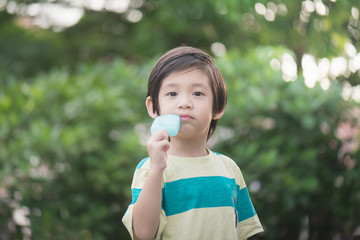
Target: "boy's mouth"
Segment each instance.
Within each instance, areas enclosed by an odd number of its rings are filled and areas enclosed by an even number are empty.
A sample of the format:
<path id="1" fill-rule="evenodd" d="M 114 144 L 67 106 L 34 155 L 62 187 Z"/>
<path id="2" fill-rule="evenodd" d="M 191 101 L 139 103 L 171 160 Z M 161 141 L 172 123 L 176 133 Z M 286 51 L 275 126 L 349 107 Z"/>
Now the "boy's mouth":
<path id="1" fill-rule="evenodd" d="M 181 114 L 179 115 L 181 120 L 190 120 L 194 118 L 190 115 L 186 114 Z"/>

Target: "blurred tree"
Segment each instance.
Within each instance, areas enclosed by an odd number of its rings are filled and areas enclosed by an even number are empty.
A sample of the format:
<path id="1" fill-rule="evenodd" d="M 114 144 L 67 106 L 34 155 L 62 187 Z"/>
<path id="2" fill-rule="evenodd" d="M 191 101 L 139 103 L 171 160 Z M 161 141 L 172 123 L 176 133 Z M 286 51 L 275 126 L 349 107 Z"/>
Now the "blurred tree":
<path id="1" fill-rule="evenodd" d="M 66 55 L 62 51 L 61 49 L 63 45 L 62 37 L 52 32 L 39 29 L 29 29 L 25 30 L 16 23 L 16 18 L 4 11 L 0 11 L 0 76 L 3 82 L 7 74 L 11 74 L 16 76 L 27 77 L 35 74 L 41 71 L 47 71 L 56 66 L 72 63 L 68 60 L 64 60 Z"/>
<path id="2" fill-rule="evenodd" d="M 0 2 L 0 76 L 2 81 L 0 94 L 0 239 L 127 239 L 128 235 L 121 223 L 121 218 L 130 200 L 130 185 L 132 173 L 138 161 L 147 155 L 141 143 L 147 138 L 149 122 L 144 105 L 147 78 L 156 56 L 173 47 L 184 44 L 200 47 L 217 56 L 217 61 L 226 79 L 229 93 L 227 111 L 209 145 L 234 158 L 243 170 L 257 210 L 266 230 L 260 239 L 355 239 L 354 234 L 360 230 L 359 141 L 359 120 L 358 103 L 351 102 L 351 94 L 357 90 L 349 86 L 359 84 L 359 6 L 357 0 L 330 1 L 220 1 L 195 1 L 170 2 L 161 0 L 131 1 L 120 9 L 109 8 L 110 1 L 103 1 L 104 6 L 91 6 L 99 1 L 83 1 L 83 5 L 76 7 L 84 10 L 81 20 L 70 28 L 48 24 L 49 29 L 42 29 L 36 25 L 39 9 L 54 5 L 73 6 L 77 2 L 65 0 L 51 1 L 14 0 Z M 313 56 L 313 67 L 325 63 L 327 73 L 308 87 L 308 77 L 319 74 L 314 67 L 306 74 L 304 56 Z M 42 20 L 50 18 L 51 11 Z"/>
<path id="3" fill-rule="evenodd" d="M 200 47 L 210 52 L 213 43 L 219 42 L 229 49 L 234 48 L 244 50 L 261 45 L 282 45 L 293 51 L 296 55 L 297 66 L 301 70 L 301 61 L 304 54 L 312 54 L 316 59 L 325 58 L 331 59 L 338 56 L 346 56 L 344 49 L 346 43 L 350 43 L 356 49 L 360 49 L 360 36 L 359 5 L 357 0 L 329 1 L 260 1 L 254 2 L 249 0 L 243 1 L 191 1 L 171 2 L 160 0 L 153 0 L 141 1 L 135 0 L 122 2 L 122 10 L 109 5 L 114 1 L 105 1 L 96 8 L 88 1 L 79 6 L 73 1 L 32 1 L 16 0 L 6 4 L 11 5 L 12 13 L 22 18 L 26 15 L 26 8 L 36 3 L 39 8 L 44 4 L 59 4 L 70 7 L 76 6 L 85 10 L 81 19 L 78 23 L 57 33 L 59 44 L 54 46 L 49 43 L 61 55 L 66 57 L 63 62 L 50 61 L 46 58 L 42 61 L 37 61 L 38 65 L 36 69 L 42 70 L 44 62 L 71 66 L 78 61 L 95 61 L 99 59 L 108 60 L 118 56 L 139 63 L 180 44 L 185 44 Z M 345 75 L 354 86 L 359 83 L 359 68 L 352 72 L 348 70 Z M 34 55 L 43 53 L 45 51 L 34 51 Z"/>
<path id="4" fill-rule="evenodd" d="M 54 70 L 47 74 L 40 74 L 30 81 L 12 81 L 0 90 L 0 140 L 3 146 L 0 150 L 0 197 L 0 239 L 28 238 L 44 239 L 127 239 L 128 235 L 120 220 L 130 200 L 130 183 L 135 166 L 146 154 L 145 148 L 140 143 L 147 139 L 151 119 L 147 115 L 144 103 L 146 91 L 146 80 L 154 61 L 140 67 L 135 67 L 122 60 L 117 60 L 111 63 L 89 64 L 82 65 L 71 75 L 68 70 Z M 354 231 L 360 226 L 360 197 L 358 135 L 340 134 L 350 122 L 357 132 L 359 127 L 358 116 L 350 116 L 352 102 L 343 100 L 339 84 L 333 83 L 326 91 L 318 86 L 307 88 L 301 78 L 291 82 L 282 81 L 281 71 L 272 70 L 269 62 L 291 52 L 282 48 L 264 47 L 249 50 L 245 55 L 236 50 L 217 60 L 226 80 L 229 93 L 229 100 L 226 113 L 209 144 L 214 150 L 231 156 L 242 169 L 260 218 L 266 230 L 260 239 L 299 239 L 300 235 L 308 234 L 310 239 L 331 239 L 335 236 L 345 239 L 352 239 Z"/>
<path id="5" fill-rule="evenodd" d="M 325 91 L 318 85 L 311 89 L 305 86 L 304 81 L 300 78 L 288 84 L 281 79 L 281 71 L 275 72 L 268 66 L 272 59 L 280 59 L 288 52 L 283 49 L 266 47 L 253 50 L 241 57 L 235 53 L 230 54 L 218 61 L 227 81 L 229 92 L 229 102 L 225 116 L 220 125 L 225 127 L 225 131 L 218 130 L 217 135 L 220 142 L 216 143 L 216 148 L 223 152 L 229 153 L 232 158 L 237 160 L 239 166 L 243 169 L 250 191 L 252 191 L 258 213 L 266 228 L 264 239 L 297 239 L 304 234 L 310 239 L 332 239 L 335 235 L 342 239 L 354 239 L 353 233 L 360 225 L 360 213 L 359 182 L 353 177 L 359 173 L 360 167 L 356 160 L 359 156 L 358 132 L 359 124 L 359 113 L 350 103 L 343 100 L 341 94 L 342 90 L 339 84 L 334 83 Z M 352 127 L 352 131 L 345 131 L 349 123 Z M 220 135 L 228 137 L 221 139 Z M 339 135 L 339 131 L 345 132 Z"/>
<path id="6" fill-rule="evenodd" d="M 0 90 L 1 134 L 0 164 L 1 168 L 0 193 L 0 239 L 26 238 L 30 236 L 34 239 L 104 239 L 127 238 L 121 223 L 121 216 L 127 206 L 130 197 L 129 186 L 133 172 L 138 160 L 145 155 L 133 128 L 135 124 L 143 122 L 146 112 L 140 99 L 145 95 L 144 72 L 127 65 L 122 60 L 109 65 L 82 65 L 75 75 L 69 75 L 66 70 L 57 70 L 45 75 L 39 75 L 29 84 L 24 81 L 12 82 L 7 87 Z M 31 224 L 25 220 L 28 214 Z M 15 211 L 19 216 L 12 216 Z"/>

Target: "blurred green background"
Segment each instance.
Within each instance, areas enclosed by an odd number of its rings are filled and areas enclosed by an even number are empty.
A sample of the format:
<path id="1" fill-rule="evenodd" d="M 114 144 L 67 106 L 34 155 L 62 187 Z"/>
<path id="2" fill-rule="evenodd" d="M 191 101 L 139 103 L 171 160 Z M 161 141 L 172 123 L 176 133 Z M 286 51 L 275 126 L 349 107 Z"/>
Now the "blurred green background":
<path id="1" fill-rule="evenodd" d="M 147 115 L 145 105 L 147 78 L 157 58 L 169 49 L 183 44 L 198 47 L 213 55 L 227 83 L 229 99 L 226 112 L 208 145 L 215 151 L 223 153 L 234 159 L 243 171 L 252 199 L 266 232 L 251 239 L 322 240 L 351 240 L 360 238 L 360 162 L 359 158 L 360 96 L 360 4 L 358 0 L 307 0 L 303 1 L 201 0 L 166 1 L 162 0 L 50 0 L 39 1 L 22 0 L 0 0 L 0 239 L 109 240 L 130 238 L 120 221 L 131 199 L 130 186 L 134 169 L 138 162 L 147 155 L 144 145 L 148 137 L 151 120 Z"/>

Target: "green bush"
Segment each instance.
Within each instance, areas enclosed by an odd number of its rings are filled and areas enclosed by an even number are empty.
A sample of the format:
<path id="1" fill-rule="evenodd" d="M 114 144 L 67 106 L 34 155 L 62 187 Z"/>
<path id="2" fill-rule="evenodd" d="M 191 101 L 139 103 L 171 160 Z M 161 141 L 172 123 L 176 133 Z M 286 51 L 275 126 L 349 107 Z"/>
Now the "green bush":
<path id="1" fill-rule="evenodd" d="M 2 146 L 0 150 L 1 188 L 7 197 L 1 199 L 1 209 L 5 209 L 1 222 L 13 222 L 11 212 L 16 208 L 26 206 L 29 210 L 30 226 L 34 239 L 112 239 L 126 235 L 121 223 L 121 218 L 130 198 L 129 189 L 133 171 L 138 161 L 145 153 L 134 130 L 135 124 L 147 121 L 144 103 L 147 69 L 137 69 L 120 60 L 109 65 L 103 64 L 79 67 L 77 73 L 70 76 L 67 70 L 56 70 L 48 74 L 37 76 L 31 84 L 23 82 L 12 82 L 1 91 L 0 98 L 1 123 L 0 128 Z M 6 239 L 13 239 L 14 231 L 5 224 L 0 231 Z M 21 235 L 20 227 L 17 226 L 16 235 Z"/>
<path id="2" fill-rule="evenodd" d="M 223 69 L 229 91 L 229 102 L 225 116 L 219 124 L 227 128 L 228 138 L 219 141 L 216 148 L 229 154 L 236 161 L 243 171 L 252 195 L 259 216 L 266 229 L 263 239 L 299 239 L 299 234 L 308 234 L 309 239 L 332 239 L 335 235 L 351 239 L 355 229 L 360 226 L 360 197 L 359 164 L 354 161 L 359 157 L 358 148 L 358 135 L 354 132 L 355 138 L 352 142 L 357 146 L 341 155 L 346 143 L 341 141 L 336 134 L 341 124 L 358 122 L 355 117 L 350 118 L 349 113 L 354 105 L 343 100 L 341 86 L 334 81 L 326 92 L 318 84 L 313 88 L 307 88 L 301 76 L 294 82 L 287 83 L 281 79 L 281 72 L 273 71 L 270 66 L 271 59 L 279 59 L 286 51 L 281 48 L 272 48 L 262 47 L 249 52 L 241 58 L 239 54 L 229 54 L 226 58 L 219 61 L 220 68 Z M 346 164 L 349 159 L 356 163 L 353 167 Z"/>
<path id="3" fill-rule="evenodd" d="M 54 70 L 47 74 L 38 75 L 29 82 L 9 79 L 0 92 L 0 179 L 0 223 L 0 239 L 20 239 L 28 235 L 33 239 L 129 239 L 128 234 L 120 221 L 131 199 L 130 186 L 135 165 L 147 154 L 142 142 L 146 141 L 151 120 L 147 115 L 144 103 L 148 78 L 153 62 L 137 68 L 119 59 L 113 62 L 79 66 L 71 75 L 67 69 Z M 266 230 L 259 238 L 266 239 L 296 239 L 306 230 L 312 239 L 330 239 L 337 234 L 348 238 L 360 224 L 360 197 L 359 164 L 350 167 L 345 164 L 345 159 L 356 159 L 359 155 L 357 151 L 341 153 L 344 145 L 335 133 L 340 124 L 348 120 L 348 114 L 352 103 L 344 101 L 341 96 L 341 87 L 334 82 L 326 92 L 318 86 L 307 88 L 300 77 L 296 81 L 287 83 L 282 80 L 281 72 L 272 70 L 269 63 L 272 58 L 279 58 L 287 51 L 282 48 L 258 48 L 244 54 L 234 51 L 216 60 L 226 80 L 229 98 L 226 113 L 209 144 L 214 150 L 228 155 L 236 161 L 243 171 L 257 212 Z"/>

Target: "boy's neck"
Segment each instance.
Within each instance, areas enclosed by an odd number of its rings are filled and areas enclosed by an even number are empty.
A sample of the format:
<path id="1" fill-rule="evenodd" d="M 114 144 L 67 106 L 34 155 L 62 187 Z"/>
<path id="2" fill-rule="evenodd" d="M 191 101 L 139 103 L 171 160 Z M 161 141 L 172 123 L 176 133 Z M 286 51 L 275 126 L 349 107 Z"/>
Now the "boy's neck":
<path id="1" fill-rule="evenodd" d="M 170 146 L 171 144 L 170 150 L 169 148 L 168 154 L 176 156 L 187 157 L 199 157 L 208 155 L 208 151 L 206 147 L 206 139 L 201 138 L 195 139 L 182 139 L 177 137 L 173 137 L 172 136 Z"/>

